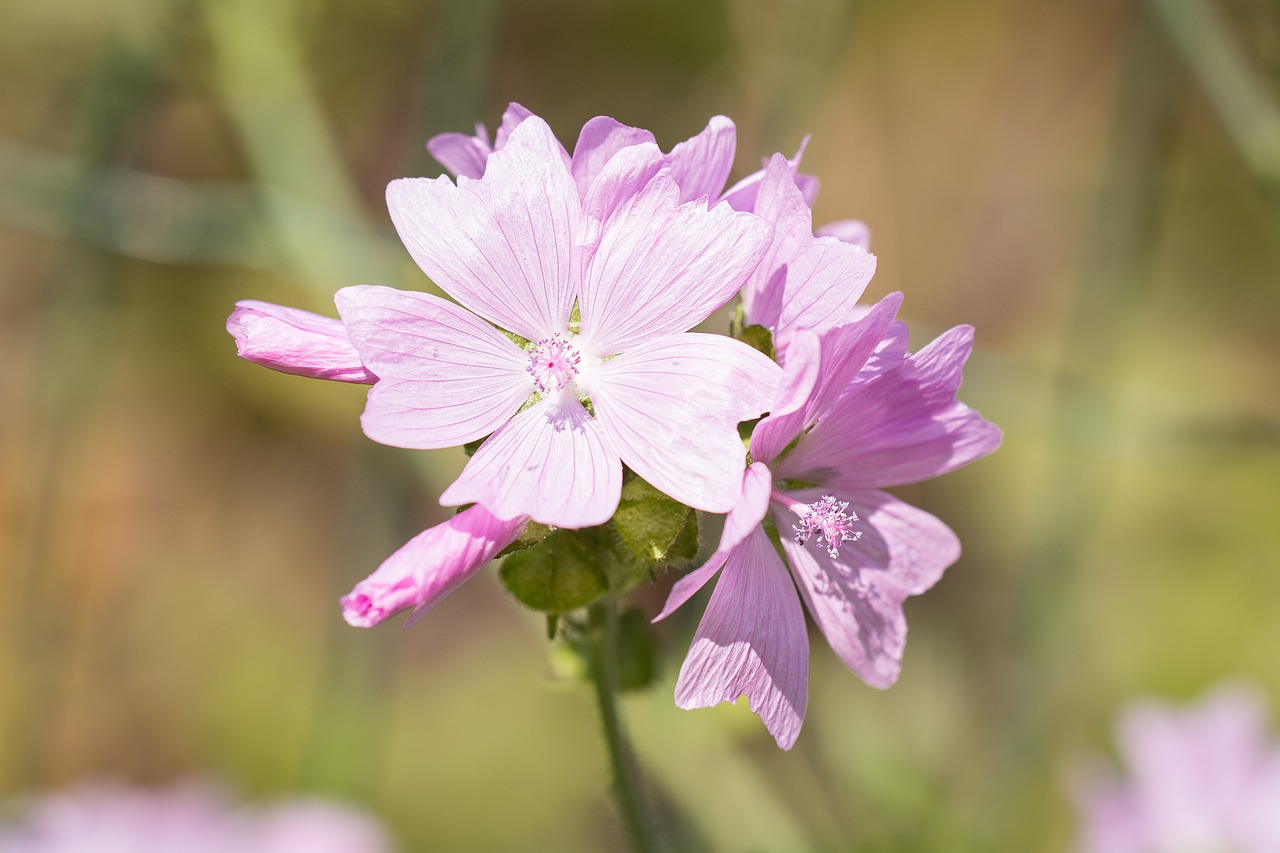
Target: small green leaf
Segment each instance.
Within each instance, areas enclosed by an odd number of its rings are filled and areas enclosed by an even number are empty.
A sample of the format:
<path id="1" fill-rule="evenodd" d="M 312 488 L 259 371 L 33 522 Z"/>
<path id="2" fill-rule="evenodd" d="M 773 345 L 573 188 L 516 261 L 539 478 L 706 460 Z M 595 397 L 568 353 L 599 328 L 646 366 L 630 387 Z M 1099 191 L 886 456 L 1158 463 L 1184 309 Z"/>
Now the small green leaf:
<path id="1" fill-rule="evenodd" d="M 563 613 L 587 606 L 605 595 L 609 588 L 608 580 L 597 559 L 571 531 L 560 530 L 544 539 L 541 543 L 506 558 L 499 571 L 500 579 L 509 592 L 524 605 L 544 613 Z"/>
<path id="2" fill-rule="evenodd" d="M 674 563 L 688 563 L 696 558 L 700 547 L 698 517 L 694 510 L 688 509 L 684 526 L 667 552 L 666 561 Z"/>
<path id="3" fill-rule="evenodd" d="M 756 349 L 771 359 L 775 359 L 775 351 L 772 333 L 765 327 L 758 325 L 751 325 L 742 329 L 739 339 Z"/>
<path id="4" fill-rule="evenodd" d="M 532 547 L 542 541 L 555 530 L 555 528 L 530 520 L 518 538 L 499 553 L 495 559 L 517 553 Z"/>
<path id="5" fill-rule="evenodd" d="M 668 497 L 637 476 L 625 484 L 613 522 L 623 544 L 629 552 L 639 559 L 652 563 L 660 563 L 667 559 L 668 552 L 684 528 L 690 509 Z"/>

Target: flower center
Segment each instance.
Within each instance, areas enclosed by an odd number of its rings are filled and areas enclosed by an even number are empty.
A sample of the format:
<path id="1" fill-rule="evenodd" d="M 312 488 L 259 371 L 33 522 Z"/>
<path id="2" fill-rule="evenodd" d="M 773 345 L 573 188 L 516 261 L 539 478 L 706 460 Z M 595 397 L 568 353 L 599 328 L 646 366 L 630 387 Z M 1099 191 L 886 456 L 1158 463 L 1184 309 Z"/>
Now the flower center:
<path id="1" fill-rule="evenodd" d="M 528 350 L 529 358 L 527 370 L 532 377 L 538 390 L 543 393 L 559 391 L 572 382 L 578 373 L 578 368 L 581 358 L 577 349 L 559 332 L 550 337 L 540 340 Z"/>
<path id="2" fill-rule="evenodd" d="M 834 558 L 838 556 L 838 548 L 843 542 L 861 539 L 862 531 L 853 529 L 853 524 L 859 520 L 856 512 L 846 513 L 848 502 L 838 501 L 831 495 L 826 495 L 816 502 L 798 507 L 799 524 L 793 526 L 796 541 L 802 545 L 816 532 L 818 545 L 825 543 L 829 555 Z"/>

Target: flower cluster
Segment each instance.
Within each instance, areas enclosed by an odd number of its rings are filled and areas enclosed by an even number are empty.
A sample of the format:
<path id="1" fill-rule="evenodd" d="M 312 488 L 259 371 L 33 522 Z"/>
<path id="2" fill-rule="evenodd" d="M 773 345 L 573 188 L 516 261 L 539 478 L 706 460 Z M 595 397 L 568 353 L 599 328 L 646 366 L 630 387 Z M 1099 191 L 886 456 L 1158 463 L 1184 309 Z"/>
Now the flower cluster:
<path id="1" fill-rule="evenodd" d="M 1280 741 L 1268 733 L 1267 706 L 1257 691 L 1242 684 L 1223 684 L 1185 710 L 1154 702 L 1136 703 L 1125 710 L 1119 720 L 1116 739 L 1129 776 L 1122 780 L 1109 770 L 1095 769 L 1078 779 L 1076 797 L 1083 824 L 1078 848 L 1086 853 L 1181 853 L 1185 851 L 1238 851 L 1242 853 L 1272 853 L 1280 849 Z"/>
<path id="2" fill-rule="evenodd" d="M 661 619 L 722 571 L 675 689 L 680 707 L 702 707 L 746 695 L 781 747 L 789 748 L 799 732 L 807 697 L 808 642 L 801 600 L 842 660 L 869 685 L 887 688 L 898 676 L 905 636 L 902 601 L 929 588 L 959 555 L 957 539 L 942 522 L 880 490 L 942 474 L 994 450 L 1000 431 L 955 399 L 973 330 L 959 326 L 910 355 L 895 293 L 868 309 L 857 304 L 876 267 L 864 224 L 844 220 L 814 231 L 810 208 L 818 183 L 798 170 L 801 156 L 773 155 L 760 170 L 725 189 L 735 153 L 735 126 L 723 116 L 664 154 L 649 133 L 600 116 L 585 124 L 570 154 L 542 119 L 512 104 L 496 133 L 437 135 L 427 147 L 455 178 L 393 180 L 386 197 L 397 232 L 416 263 L 449 298 L 376 286 L 347 287 L 335 296 L 340 320 L 259 302 L 241 302 L 227 323 L 243 357 L 283 372 L 372 385 L 361 423 L 369 438 L 404 449 L 479 445 L 440 503 L 468 507 L 404 545 L 342 600 L 346 621 L 367 628 L 408 607 L 417 619 L 488 562 L 553 530 L 582 531 L 579 540 L 559 539 L 548 572 L 573 562 L 575 550 L 619 539 L 652 561 L 697 553 L 696 512 L 726 514 L 723 533 L 710 560 L 675 584 Z M 739 295 L 731 337 L 689 331 Z M 587 603 L 598 586 L 589 580 L 572 582 L 574 604 Z M 616 524 L 618 537 L 591 540 L 589 529 Z"/>

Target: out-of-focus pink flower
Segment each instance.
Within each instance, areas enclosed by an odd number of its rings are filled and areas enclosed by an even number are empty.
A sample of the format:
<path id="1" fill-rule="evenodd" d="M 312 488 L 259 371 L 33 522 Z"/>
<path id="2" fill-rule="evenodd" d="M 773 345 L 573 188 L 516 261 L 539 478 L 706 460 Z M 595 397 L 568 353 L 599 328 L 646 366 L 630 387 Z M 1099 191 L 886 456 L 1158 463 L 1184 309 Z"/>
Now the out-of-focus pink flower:
<path id="1" fill-rule="evenodd" d="M 519 537 L 528 522 L 523 516 L 508 520 L 497 519 L 478 505 L 460 512 L 447 521 L 419 534 L 399 549 L 341 600 L 345 620 L 355 627 L 372 627 L 407 607 L 415 608 L 405 627 L 410 627 L 424 615 Z"/>
<path id="2" fill-rule="evenodd" d="M 1181 709 L 1150 701 L 1131 705 L 1119 718 L 1116 740 L 1128 777 L 1121 779 L 1111 772 L 1094 768 L 1077 782 L 1075 794 L 1081 818 L 1079 849 L 1085 853 L 1187 853 L 1191 851 L 1232 851 L 1236 853 L 1275 853 L 1280 850 L 1280 742 L 1268 734 L 1266 705 L 1257 692 L 1240 684 L 1225 684 L 1215 689 L 1194 705 Z"/>
<path id="3" fill-rule="evenodd" d="M 15 804 L 17 817 L 13 823 L 0 826 L 0 853 L 390 853 L 393 847 L 384 829 L 368 815 L 349 806 L 317 799 L 292 799 L 261 807 L 235 806 L 221 790 L 205 784 L 189 783 L 167 790 L 148 790 L 102 783 L 86 785 Z"/>
<path id="4" fill-rule="evenodd" d="M 856 322 L 817 334 L 801 329 L 793 339 L 780 392 L 770 415 L 757 425 L 750 440 L 753 463 L 744 475 L 739 501 L 727 515 L 720 544 L 709 561 L 674 585 L 659 620 L 684 603 L 717 572 L 722 572 L 679 675 L 675 700 L 681 708 L 707 707 L 745 695 L 781 748 L 790 748 L 799 733 L 807 706 L 808 644 L 801 599 L 840 659 L 871 687 L 888 688 L 899 675 L 906 632 L 902 601 L 928 589 L 959 556 L 959 540 L 940 520 L 880 490 L 941 475 L 995 450 L 1001 431 L 955 399 L 972 342 L 971 327 L 952 328 L 916 354 L 907 355 L 905 327 L 893 320 L 902 297 L 893 293 Z M 775 550 L 765 524 L 776 529 L 785 559 Z"/>
<path id="5" fill-rule="evenodd" d="M 535 116 L 522 120 L 487 161 L 482 179 L 402 179 L 388 186 L 389 213 L 409 252 L 434 282 L 458 301 L 371 285 L 345 288 L 336 295 L 339 312 L 365 367 L 377 376 L 362 421 L 366 434 L 382 443 L 409 448 L 445 448 L 488 437 L 440 500 L 447 505 L 478 503 L 499 520 L 525 516 L 545 524 L 574 528 L 600 524 L 611 518 L 618 502 L 623 462 L 657 488 L 690 507 L 725 512 L 735 500 L 744 456 L 736 425 L 767 410 L 781 373 L 775 364 L 738 340 L 686 331 L 729 299 L 759 262 L 773 230 L 762 218 L 696 202 L 682 203 L 667 160 L 652 143 L 632 144 L 610 157 L 581 201 L 562 151 L 547 125 Z M 575 300 L 580 310 L 580 325 L 570 323 Z"/>

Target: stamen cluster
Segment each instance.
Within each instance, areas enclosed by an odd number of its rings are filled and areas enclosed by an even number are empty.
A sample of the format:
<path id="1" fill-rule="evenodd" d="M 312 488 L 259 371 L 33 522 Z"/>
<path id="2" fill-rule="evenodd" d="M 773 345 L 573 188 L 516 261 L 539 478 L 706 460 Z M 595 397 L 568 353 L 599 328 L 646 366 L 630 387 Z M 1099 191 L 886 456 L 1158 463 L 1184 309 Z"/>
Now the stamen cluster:
<path id="1" fill-rule="evenodd" d="M 853 530 L 852 525 L 859 520 L 856 512 L 845 513 L 848 507 L 848 501 L 837 501 L 833 495 L 825 495 L 818 501 L 805 506 L 801 515 L 799 524 L 793 526 L 796 542 L 804 544 L 816 532 L 819 546 L 825 541 L 829 555 L 834 559 L 839 553 L 839 546 L 846 541 L 855 541 L 861 538 L 862 530 Z"/>

